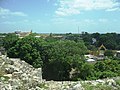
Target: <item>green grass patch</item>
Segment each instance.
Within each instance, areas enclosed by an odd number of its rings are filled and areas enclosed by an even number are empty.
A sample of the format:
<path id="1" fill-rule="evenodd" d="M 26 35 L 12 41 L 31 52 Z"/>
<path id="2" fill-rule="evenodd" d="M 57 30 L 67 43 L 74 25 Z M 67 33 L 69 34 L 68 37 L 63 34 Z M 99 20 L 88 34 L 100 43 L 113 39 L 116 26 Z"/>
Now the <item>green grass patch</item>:
<path id="1" fill-rule="evenodd" d="M 5 79 L 2 81 L 8 81 L 10 78 L 6 76 L 0 75 L 0 81 L 1 81 L 3 77 Z"/>
<path id="2" fill-rule="evenodd" d="M 115 80 L 117 85 L 119 85 L 120 87 L 120 80 Z"/>
<path id="3" fill-rule="evenodd" d="M 39 86 L 41 88 L 47 89 L 50 88 L 46 86 L 45 83 L 40 83 Z"/>

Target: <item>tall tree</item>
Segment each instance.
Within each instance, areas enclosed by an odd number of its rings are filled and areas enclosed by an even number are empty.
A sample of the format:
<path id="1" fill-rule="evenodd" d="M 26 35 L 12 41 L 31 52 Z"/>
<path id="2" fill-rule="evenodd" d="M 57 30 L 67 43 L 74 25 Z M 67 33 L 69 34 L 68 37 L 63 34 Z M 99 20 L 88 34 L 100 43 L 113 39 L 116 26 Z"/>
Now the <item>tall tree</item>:
<path id="1" fill-rule="evenodd" d="M 40 67 L 44 64 L 43 63 L 41 58 L 42 46 L 44 42 L 44 40 L 36 38 L 33 36 L 28 36 L 26 37 L 21 39 L 17 42 L 15 46 L 14 46 L 8 50 L 8 56 L 11 57 L 17 57 L 21 58 L 21 59 L 26 61 L 28 63 L 34 66 L 35 67 Z"/>
<path id="2" fill-rule="evenodd" d="M 6 50 L 7 50 L 16 45 L 16 43 L 19 39 L 17 35 L 15 34 L 10 34 L 12 33 L 8 34 L 7 34 L 5 38 L 3 40 L 3 45 Z"/>
<path id="3" fill-rule="evenodd" d="M 45 55 L 47 58 L 47 62 L 44 61 L 46 60 L 42 60 L 46 63 L 43 68 L 43 77 L 49 80 L 49 79 L 56 80 L 69 80 L 69 72 L 70 72 L 72 67 L 76 67 L 79 62 L 83 62 L 84 58 L 83 60 L 83 56 L 87 50 L 83 42 L 79 42 L 77 43 L 74 41 L 64 40 L 66 41 L 59 41 L 52 43 L 47 46 L 48 48 L 47 47 Z"/>

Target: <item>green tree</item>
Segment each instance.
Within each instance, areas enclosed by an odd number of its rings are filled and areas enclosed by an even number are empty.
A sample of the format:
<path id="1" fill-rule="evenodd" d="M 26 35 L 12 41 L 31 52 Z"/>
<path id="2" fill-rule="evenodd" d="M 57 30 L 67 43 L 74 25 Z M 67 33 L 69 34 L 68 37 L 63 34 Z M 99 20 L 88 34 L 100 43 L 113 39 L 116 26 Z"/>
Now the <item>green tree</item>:
<path id="1" fill-rule="evenodd" d="M 5 38 L 2 40 L 4 41 L 3 44 L 4 48 L 7 50 L 16 45 L 16 43 L 19 39 L 17 35 L 15 34 L 10 34 L 12 33 L 8 34 L 7 34 Z"/>
<path id="2" fill-rule="evenodd" d="M 98 46 L 99 46 L 103 44 L 107 47 L 105 48 L 112 50 L 112 49 L 116 49 L 117 45 L 118 40 L 117 42 L 116 39 L 117 41 L 117 34 L 115 33 L 108 33 L 104 34 L 101 34 L 99 39 Z"/>
<path id="3" fill-rule="evenodd" d="M 45 64 L 43 68 L 43 77 L 47 79 L 58 80 L 69 80 L 69 72 L 70 72 L 72 67 L 76 67 L 79 62 L 83 62 L 84 58 L 83 60 L 83 56 L 87 50 L 83 42 L 79 42 L 77 43 L 74 41 L 64 40 L 66 41 L 57 41 L 53 43 L 51 43 L 47 46 L 45 47 L 47 47 L 45 52 L 46 52 L 44 56 L 47 57 L 47 61 L 45 57 L 43 61 L 45 62 Z"/>
<path id="4" fill-rule="evenodd" d="M 82 39 L 81 38 L 80 34 L 75 34 L 70 33 L 66 34 L 66 35 L 65 39 L 68 40 L 72 40 L 76 42 L 78 42 Z"/>
<path id="5" fill-rule="evenodd" d="M 44 40 L 37 38 L 36 38 L 33 36 L 28 36 L 24 38 L 23 38 L 16 42 L 16 45 L 9 49 L 8 52 L 8 56 L 11 57 L 18 57 L 23 60 L 24 60 L 28 63 L 34 66 L 35 67 L 40 67 L 44 64 L 43 63 L 41 58 L 42 46 L 44 42 Z"/>
<path id="6" fill-rule="evenodd" d="M 116 60 L 107 60 L 98 62 L 94 65 L 94 69 L 96 72 L 96 77 L 99 78 L 103 78 L 112 77 L 120 75 L 119 71 L 120 73 L 120 65 L 119 64 L 120 62 Z"/>
<path id="7" fill-rule="evenodd" d="M 76 67 L 79 73 L 77 76 L 78 80 L 79 78 L 83 80 L 93 79 L 95 73 L 94 70 L 94 66 L 92 64 L 88 63 L 82 63 L 81 66 L 77 67 Z M 95 79 L 95 78 L 94 77 L 94 79 Z"/>
<path id="8" fill-rule="evenodd" d="M 106 50 L 104 54 L 105 56 L 112 57 L 114 56 L 114 54 L 112 50 Z"/>

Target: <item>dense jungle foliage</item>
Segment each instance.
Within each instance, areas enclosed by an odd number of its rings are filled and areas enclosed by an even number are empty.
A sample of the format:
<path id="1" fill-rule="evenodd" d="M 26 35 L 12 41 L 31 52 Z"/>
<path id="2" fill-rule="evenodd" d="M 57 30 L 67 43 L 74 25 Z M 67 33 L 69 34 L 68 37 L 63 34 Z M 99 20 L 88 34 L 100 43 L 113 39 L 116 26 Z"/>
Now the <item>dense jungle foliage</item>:
<path id="1" fill-rule="evenodd" d="M 103 34 L 96 33 L 90 34 L 86 32 L 84 32 L 80 35 L 72 34 L 71 33 L 64 35 L 63 34 L 63 38 L 58 38 L 52 37 L 55 35 L 50 34 L 50 36 L 45 38 L 37 38 L 32 35 L 27 36 L 21 39 L 17 36 L 14 34 L 8 34 L 3 40 L 3 45 L 5 48 L 7 52 L 7 55 L 11 58 L 21 58 L 19 59 L 24 60 L 28 63 L 32 65 L 37 68 L 40 67 L 42 67 L 43 73 L 43 78 L 45 78 L 47 80 L 85 80 L 98 79 L 105 78 L 109 77 L 120 76 L 120 60 L 118 59 L 113 58 L 113 55 L 111 51 L 106 52 L 106 56 L 111 57 L 110 60 L 106 60 L 98 61 L 95 63 L 89 63 L 85 61 L 85 59 L 84 55 L 88 53 L 88 50 L 95 50 L 102 44 L 104 44 L 107 49 L 112 50 L 119 50 L 120 48 L 120 35 L 115 33 L 111 33 Z"/>

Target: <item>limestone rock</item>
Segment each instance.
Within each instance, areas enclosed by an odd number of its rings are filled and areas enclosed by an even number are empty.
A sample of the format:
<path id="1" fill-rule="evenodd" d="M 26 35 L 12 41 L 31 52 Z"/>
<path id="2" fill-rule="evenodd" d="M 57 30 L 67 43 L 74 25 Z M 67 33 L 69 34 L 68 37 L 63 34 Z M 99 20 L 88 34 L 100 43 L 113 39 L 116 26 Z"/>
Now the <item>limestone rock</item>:
<path id="1" fill-rule="evenodd" d="M 77 85 L 73 86 L 73 90 L 83 90 L 82 86 L 80 85 L 82 84 L 75 84 Z"/>
<path id="2" fill-rule="evenodd" d="M 0 78 L 0 90 L 31 90 L 29 89 L 34 90 L 42 90 L 39 88 L 39 84 L 42 83 L 42 72 L 41 68 L 39 68 L 37 69 L 27 63 L 26 62 L 19 59 L 16 59 L 12 58 L 12 59 L 5 56 L 2 56 L 0 62 L 0 66 L 1 64 L 0 70 L 2 69 L 5 73 L 3 76 L 3 77 Z M 6 77 L 9 77 L 10 79 L 6 81 L 5 80 L 4 76 Z"/>
<path id="3" fill-rule="evenodd" d="M 14 68 L 10 67 L 11 68 L 5 68 L 5 72 L 8 74 L 12 74 L 14 72 Z"/>
<path id="4" fill-rule="evenodd" d="M 0 90 L 85 90 L 82 85 L 84 83 L 90 85 L 96 86 L 100 84 L 101 85 L 105 85 L 113 87 L 113 90 L 119 90 L 120 86 L 115 82 L 116 80 L 119 81 L 120 79 L 120 77 L 116 77 L 112 79 L 95 80 L 89 81 L 46 81 L 42 79 L 42 69 L 40 68 L 35 68 L 24 61 L 21 60 L 17 58 L 18 59 L 11 58 L 13 59 L 9 58 L 5 57 L 7 56 L 1 56 L 0 59 L 0 70 L 6 73 L 4 74 L 3 72 L 3 76 L 0 76 Z"/>
<path id="5" fill-rule="evenodd" d="M 116 83 L 113 79 L 109 79 L 105 82 L 108 83 L 109 86 L 114 85 L 115 87 Z"/>

